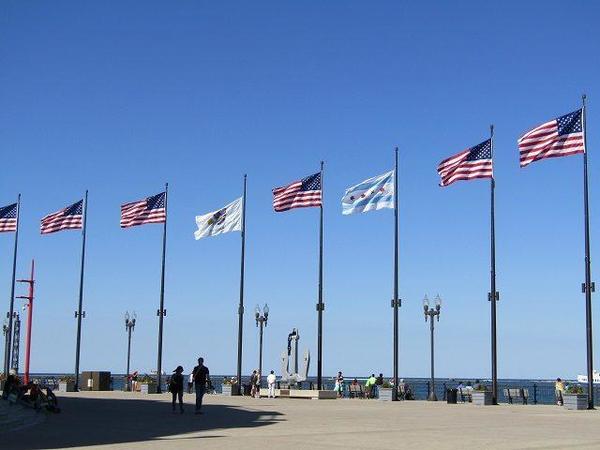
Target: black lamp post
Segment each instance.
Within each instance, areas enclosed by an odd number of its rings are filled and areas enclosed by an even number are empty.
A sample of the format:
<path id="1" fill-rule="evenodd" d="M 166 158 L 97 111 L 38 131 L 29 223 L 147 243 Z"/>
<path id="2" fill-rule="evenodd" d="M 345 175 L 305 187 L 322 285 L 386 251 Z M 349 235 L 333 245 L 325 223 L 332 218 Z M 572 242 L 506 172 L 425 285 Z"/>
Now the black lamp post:
<path id="1" fill-rule="evenodd" d="M 265 304 L 261 311 L 260 307 L 257 305 L 255 308 L 255 314 L 256 326 L 258 327 L 260 326 L 259 351 L 259 376 L 262 377 L 262 363 L 263 341 L 263 326 L 266 326 L 268 321 L 269 308 L 267 304 Z M 259 386 L 261 381 L 260 377 L 259 379 Z"/>
<path id="2" fill-rule="evenodd" d="M 131 339 L 131 334 L 135 327 L 136 321 L 136 314 L 137 313 L 133 312 L 133 316 L 131 319 L 128 311 L 125 314 L 125 323 L 126 331 L 128 335 L 128 339 L 127 362 L 127 390 L 131 392 L 130 368 Z"/>
<path id="3" fill-rule="evenodd" d="M 435 393 L 434 361 L 434 317 L 436 317 L 439 323 L 439 319 L 442 301 L 439 295 L 436 296 L 435 301 L 435 308 L 429 306 L 429 300 L 426 294 L 423 300 L 424 313 L 426 323 L 429 318 L 430 326 L 431 356 L 431 388 L 430 393 L 428 399 L 430 401 L 437 401 L 437 397 Z"/>
<path id="4" fill-rule="evenodd" d="M 9 334 L 9 330 L 8 319 L 5 319 L 3 325 L 3 333 L 5 340 L 5 346 L 4 344 L 5 350 L 5 359 L 10 362 L 9 352 L 10 352 L 8 340 Z M 9 314 L 10 313 L 7 313 L 7 318 Z"/>

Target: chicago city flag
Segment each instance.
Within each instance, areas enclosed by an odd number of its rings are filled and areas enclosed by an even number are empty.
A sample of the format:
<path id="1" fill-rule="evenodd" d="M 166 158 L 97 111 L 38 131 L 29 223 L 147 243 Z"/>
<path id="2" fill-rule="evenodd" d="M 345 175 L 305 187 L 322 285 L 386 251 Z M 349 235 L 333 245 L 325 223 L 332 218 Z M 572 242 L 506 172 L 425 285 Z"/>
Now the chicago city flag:
<path id="1" fill-rule="evenodd" d="M 234 231 L 241 231 L 242 219 L 243 199 L 241 197 L 219 210 L 195 217 L 198 229 L 194 234 L 196 240 L 206 237 Z"/>
<path id="2" fill-rule="evenodd" d="M 342 199 L 342 214 L 345 215 L 364 212 L 386 208 L 394 208 L 394 170 L 389 172 L 366 180 L 346 190 Z"/>

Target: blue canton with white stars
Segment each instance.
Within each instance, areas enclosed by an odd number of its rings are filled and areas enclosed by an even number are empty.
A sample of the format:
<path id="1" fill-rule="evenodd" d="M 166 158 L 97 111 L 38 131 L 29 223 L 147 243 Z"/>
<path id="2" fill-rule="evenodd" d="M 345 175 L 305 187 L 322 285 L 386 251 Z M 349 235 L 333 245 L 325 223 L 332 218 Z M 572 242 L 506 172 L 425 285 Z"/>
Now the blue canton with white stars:
<path id="1" fill-rule="evenodd" d="M 304 191 L 321 190 L 321 172 L 314 174 L 304 178 L 301 180 L 302 184 L 300 191 Z"/>
<path id="2" fill-rule="evenodd" d="M 484 159 L 491 159 L 492 156 L 491 151 L 491 139 L 489 139 L 471 148 L 468 156 L 466 160 L 468 161 L 472 161 Z"/>
<path id="3" fill-rule="evenodd" d="M 16 219 L 17 215 L 17 203 L 0 208 L 0 218 L 5 219 Z"/>
<path id="4" fill-rule="evenodd" d="M 83 205 L 83 200 L 81 200 L 77 202 L 68 207 L 64 210 L 64 216 L 73 216 L 82 215 Z"/>
<path id="5" fill-rule="evenodd" d="M 147 198 L 146 201 L 147 206 L 145 207 L 149 210 L 165 208 L 165 192 L 161 193 Z"/>
<path id="6" fill-rule="evenodd" d="M 581 109 L 560 117 L 556 119 L 557 123 L 558 133 L 559 136 L 582 132 L 583 127 L 582 124 L 582 111 Z"/>

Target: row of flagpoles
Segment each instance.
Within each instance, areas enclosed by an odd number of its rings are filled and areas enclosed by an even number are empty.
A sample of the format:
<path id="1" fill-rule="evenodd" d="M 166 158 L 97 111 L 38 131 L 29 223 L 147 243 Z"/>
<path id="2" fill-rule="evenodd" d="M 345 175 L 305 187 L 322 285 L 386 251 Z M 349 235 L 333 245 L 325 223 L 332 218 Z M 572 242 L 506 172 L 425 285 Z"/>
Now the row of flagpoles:
<path id="1" fill-rule="evenodd" d="M 588 181 L 585 111 L 586 107 L 584 94 L 582 108 L 547 122 L 525 133 L 518 141 L 521 168 L 542 159 L 583 153 L 585 244 L 585 282 L 581 285 L 586 297 L 586 318 L 588 397 L 588 408 L 593 408 L 593 388 L 592 325 L 591 294 L 594 290 L 591 275 L 589 228 Z M 491 306 L 491 362 L 493 403 L 497 402 L 496 302 L 500 299 L 496 286 L 495 255 L 495 183 L 493 169 L 494 129 L 491 125 L 489 139 L 443 160 L 437 167 L 440 178 L 440 186 L 445 187 L 459 180 L 490 179 L 490 291 L 487 296 Z M 347 189 L 342 199 L 342 213 L 346 215 L 388 208 L 394 209 L 394 283 L 392 304 L 394 336 L 393 353 L 393 382 L 398 386 L 398 310 L 400 306 L 398 279 L 398 151 L 396 147 L 394 170 L 366 180 Z M 321 171 L 273 190 L 273 208 L 278 213 L 297 208 L 320 207 L 318 300 L 317 387 L 322 388 L 322 341 L 324 301 L 323 297 L 323 161 Z M 242 196 L 219 210 L 195 217 L 197 228 L 195 239 L 241 230 L 241 256 L 237 369 L 237 377 L 241 380 L 244 299 L 245 238 L 247 178 L 244 174 Z M 165 315 L 164 296 L 168 184 L 163 192 L 139 201 L 127 203 L 121 206 L 121 227 L 126 228 L 151 223 L 163 223 L 160 303 L 157 312 L 159 319 L 157 369 L 159 390 L 161 385 L 163 319 Z M 86 233 L 87 190 L 83 199 L 57 212 L 44 217 L 41 222 L 41 234 L 47 234 L 67 229 L 82 229 L 82 244 L 79 294 L 76 355 L 75 374 L 79 374 L 79 366 L 83 297 Z M 18 240 L 20 201 L 20 193 L 17 202 L 0 209 L 0 232 L 15 232 L 8 337 L 4 370 L 8 373 L 10 362 L 10 346 Z"/>

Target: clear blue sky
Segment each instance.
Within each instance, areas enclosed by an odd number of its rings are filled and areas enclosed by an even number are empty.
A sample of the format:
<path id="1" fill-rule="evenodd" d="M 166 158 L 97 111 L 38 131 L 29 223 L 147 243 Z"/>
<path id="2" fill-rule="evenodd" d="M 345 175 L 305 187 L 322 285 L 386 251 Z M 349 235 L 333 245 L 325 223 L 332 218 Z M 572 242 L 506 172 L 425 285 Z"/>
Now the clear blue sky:
<path id="1" fill-rule="evenodd" d="M 489 377 L 489 184 L 485 181 L 462 182 L 441 190 L 435 169 L 441 159 L 486 139 L 490 122 L 496 124 L 497 237 L 499 377 L 572 377 L 585 371 L 585 327 L 583 281 L 582 156 L 543 161 L 519 170 L 516 138 L 528 128 L 579 107 L 581 92 L 588 93 L 592 237 L 592 257 L 599 254 L 598 172 L 600 145 L 600 65 L 597 52 L 599 6 L 593 2 L 475 2 L 243 2 L 153 1 L 55 2 L 6 0 L 0 7 L 0 141 L 3 159 L 0 204 L 7 204 L 23 193 L 18 277 L 27 276 L 30 259 L 36 257 L 38 276 L 32 359 L 32 371 L 73 371 L 80 237 L 75 231 L 40 237 L 39 218 L 81 198 L 85 189 L 91 190 L 81 369 L 124 372 L 126 344 L 122 313 L 135 309 L 139 315 L 133 343 L 133 369 L 155 369 L 161 240 L 159 224 L 124 230 L 119 229 L 119 204 L 162 191 L 165 180 L 170 183 L 164 368 L 170 370 L 180 363 L 188 370 L 201 354 L 214 374 L 235 372 L 240 233 L 196 241 L 194 216 L 221 207 L 241 194 L 242 175 L 248 172 L 247 309 L 244 342 L 244 372 L 257 366 L 257 333 L 251 312 L 254 304 L 269 302 L 272 317 L 265 335 L 265 368 L 276 368 L 291 327 L 300 328 L 302 346 L 311 348 L 315 372 L 318 227 L 318 209 L 306 209 L 277 214 L 272 211 L 271 188 L 317 171 L 320 159 L 325 159 L 325 290 L 324 373 L 341 370 L 350 375 L 392 371 L 392 214 L 391 210 L 342 217 L 340 201 L 344 188 L 392 168 L 394 146 L 400 146 L 400 290 L 403 303 L 400 314 L 400 369 L 402 377 L 428 375 L 428 328 L 422 316 L 422 296 L 439 294 L 445 299 L 437 332 L 437 374 L 452 377 Z M 8 307 L 13 236 L 0 234 L 0 291 Z M 594 309 L 600 334 L 600 308 Z M 596 263 L 592 275 L 600 282 Z"/>

